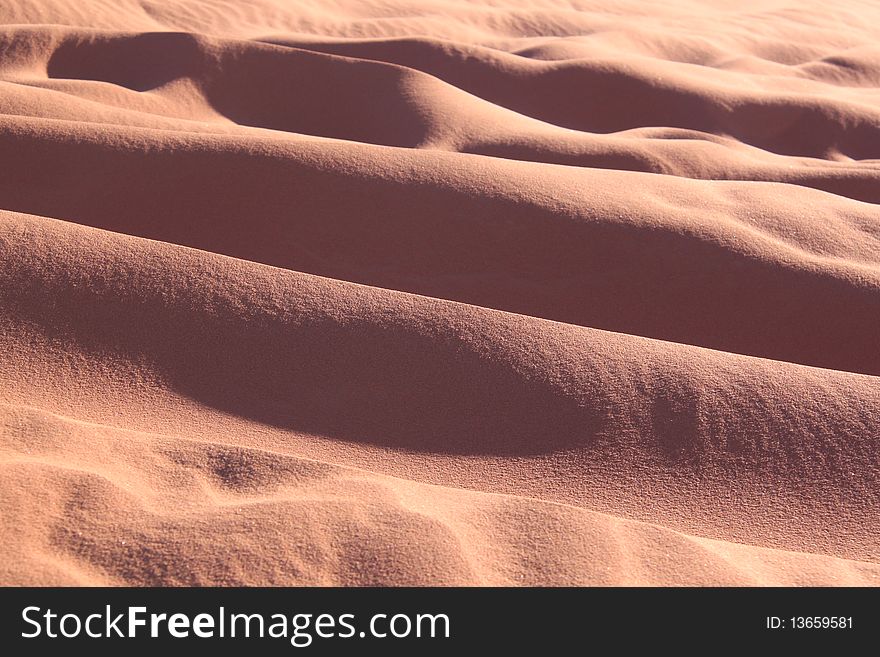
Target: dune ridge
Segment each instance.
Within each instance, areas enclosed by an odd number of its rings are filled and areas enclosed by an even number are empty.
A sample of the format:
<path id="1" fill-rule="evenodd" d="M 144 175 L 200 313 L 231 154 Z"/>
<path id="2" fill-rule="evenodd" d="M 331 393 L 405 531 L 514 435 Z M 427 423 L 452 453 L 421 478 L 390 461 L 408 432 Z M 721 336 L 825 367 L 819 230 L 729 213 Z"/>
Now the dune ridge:
<path id="1" fill-rule="evenodd" d="M 880 51 L 856 1 L 831 24 L 819 3 L 759 3 L 730 13 L 719 3 L 455 3 L 119 2 L 39 2 L 10 2 L 0 10 L 0 210 L 0 508 L 5 584 L 877 585 L 880 581 L 880 100 Z"/>

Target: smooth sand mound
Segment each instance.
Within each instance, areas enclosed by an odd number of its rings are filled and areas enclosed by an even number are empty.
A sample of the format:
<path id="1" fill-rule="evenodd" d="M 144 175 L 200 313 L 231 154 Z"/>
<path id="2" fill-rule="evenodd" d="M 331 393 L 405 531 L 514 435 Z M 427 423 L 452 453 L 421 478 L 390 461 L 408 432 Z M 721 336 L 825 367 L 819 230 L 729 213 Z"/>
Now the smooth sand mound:
<path id="1" fill-rule="evenodd" d="M 7 2 L 0 12 L 0 545 L 9 557 L 0 568 L 0 582 L 14 584 L 878 584 L 880 575 L 880 54 L 867 7 L 835 9 L 805 2 L 724 10 L 724 3 L 494 3 L 252 2 L 68 3 Z"/>

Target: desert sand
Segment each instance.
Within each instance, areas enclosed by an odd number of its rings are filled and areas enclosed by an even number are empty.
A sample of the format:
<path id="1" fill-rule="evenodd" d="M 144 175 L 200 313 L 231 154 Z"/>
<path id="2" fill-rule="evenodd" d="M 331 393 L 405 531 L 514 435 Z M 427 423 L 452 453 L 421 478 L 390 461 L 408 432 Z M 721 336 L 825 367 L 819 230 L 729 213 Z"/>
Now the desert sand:
<path id="1" fill-rule="evenodd" d="M 11 0 L 0 5 L 0 453 L 0 583 L 10 585 L 880 585 L 880 6 L 862 1 L 435 1 Z"/>

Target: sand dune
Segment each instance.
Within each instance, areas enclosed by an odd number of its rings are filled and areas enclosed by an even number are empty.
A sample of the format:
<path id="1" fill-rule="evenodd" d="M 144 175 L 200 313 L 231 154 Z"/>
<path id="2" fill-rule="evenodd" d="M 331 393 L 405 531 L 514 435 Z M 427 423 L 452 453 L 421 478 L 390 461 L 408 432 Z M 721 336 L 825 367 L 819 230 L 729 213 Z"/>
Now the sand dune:
<path id="1" fill-rule="evenodd" d="M 47 491 L 41 497 L 4 496 L 3 512 L 29 517 L 25 542 L 11 545 L 1 571 L 5 583 L 183 585 L 276 584 L 355 585 L 392 584 L 592 585 L 617 584 L 703 585 L 800 584 L 819 582 L 846 585 L 877 584 L 880 567 L 874 563 L 740 545 L 690 536 L 658 526 L 535 499 L 432 486 L 259 449 L 119 430 L 75 421 L 24 407 L 3 411 L 3 424 L 27 430 L 29 453 L 0 464 L 6 486 Z"/>
<path id="2" fill-rule="evenodd" d="M 725 3 L 477 2 L 59 2 L 8 2 L 0 11 L 0 488 L 4 584 L 440 584 L 877 585 L 880 581 L 880 52 L 868 2 L 833 10 L 819 3 Z"/>

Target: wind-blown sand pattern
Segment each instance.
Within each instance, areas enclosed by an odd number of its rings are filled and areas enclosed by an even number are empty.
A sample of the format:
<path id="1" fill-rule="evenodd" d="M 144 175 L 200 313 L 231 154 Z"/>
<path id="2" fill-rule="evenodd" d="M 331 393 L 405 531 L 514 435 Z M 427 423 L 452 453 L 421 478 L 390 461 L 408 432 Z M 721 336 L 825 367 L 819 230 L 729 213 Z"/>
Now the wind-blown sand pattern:
<path id="1" fill-rule="evenodd" d="M 0 584 L 132 585 L 879 585 L 880 566 L 880 7 L 874 2 L 701 2 L 377 1 L 11 0 L 0 10 Z"/>

